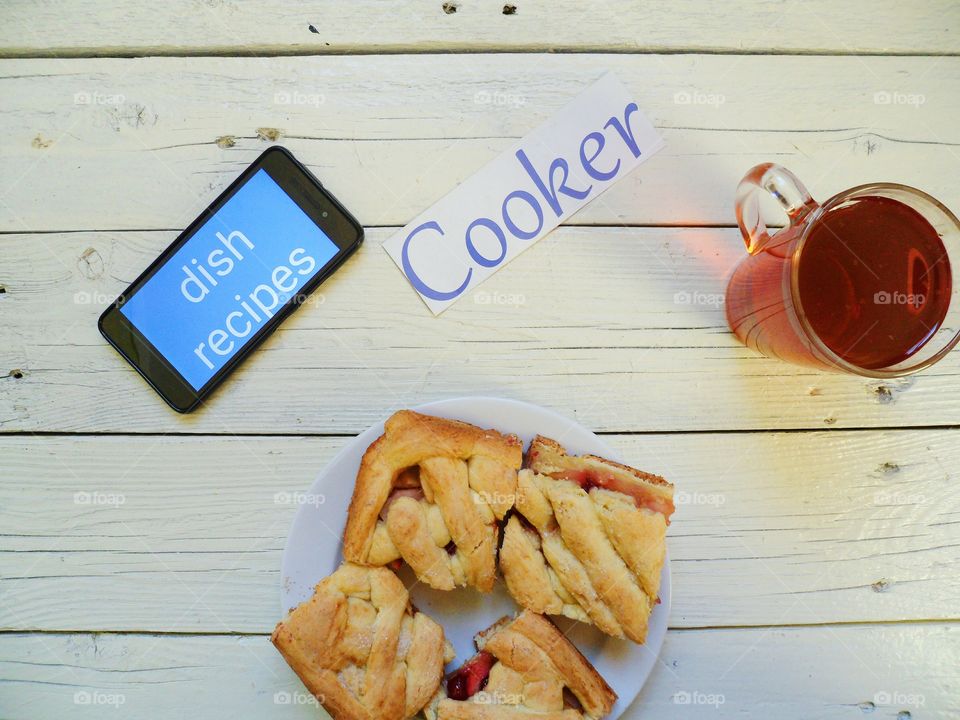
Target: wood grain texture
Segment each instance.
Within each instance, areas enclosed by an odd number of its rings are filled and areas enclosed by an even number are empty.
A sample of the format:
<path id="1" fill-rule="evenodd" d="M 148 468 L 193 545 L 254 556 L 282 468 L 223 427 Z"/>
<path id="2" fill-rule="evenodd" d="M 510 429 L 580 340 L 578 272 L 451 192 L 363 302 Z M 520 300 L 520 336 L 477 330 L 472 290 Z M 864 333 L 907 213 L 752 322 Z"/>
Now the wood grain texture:
<path id="1" fill-rule="evenodd" d="M 0 628 L 7 630 L 98 630 L 198 632 L 268 632 L 280 615 L 280 556 L 297 507 L 295 493 L 307 493 L 315 476 L 347 438 L 10 437 L 0 439 L 0 506 L 3 510 Z M 627 460 L 676 483 L 678 509 L 668 535 L 673 574 L 672 628 L 960 618 L 955 600 L 960 592 L 960 508 L 955 473 L 960 461 L 957 431 L 857 431 L 851 432 L 649 435 L 608 437 Z M 330 543 L 337 543 L 344 516 L 332 510 Z"/>
<path id="2" fill-rule="evenodd" d="M 726 327 L 722 302 L 727 274 L 744 252 L 737 229 L 620 228 L 562 228 L 526 252 L 439 318 L 433 318 L 380 245 L 391 230 L 374 229 L 357 255 L 246 362 L 204 409 L 185 417 L 169 410 L 97 333 L 97 315 L 176 235 L 172 232 L 21 234 L 0 236 L 0 313 L 0 431 L 241 433 L 358 433 L 393 409 L 445 397 L 482 394 L 522 399 L 557 410 L 598 431 L 837 428 L 959 424 L 960 410 L 955 393 L 960 353 L 915 377 L 881 381 L 804 369 L 761 357 L 740 345 Z"/>
<path id="3" fill-rule="evenodd" d="M 955 181 L 960 154 L 960 57 L 781 57 L 690 55 L 430 55 L 240 58 L 164 58 L 0 61 L 0 93 L 17 100 L 0 117 L 0 198 L 0 231 L 24 231 L 183 228 L 274 139 L 288 146 L 368 225 L 403 225 L 550 116 L 607 69 L 627 83 L 666 140 L 668 147 L 574 217 L 574 224 L 733 224 L 733 189 L 746 170 L 760 161 L 778 161 L 793 169 L 821 199 L 855 184 L 886 179 L 919 186 L 954 208 L 960 207 L 960 191 Z"/>
<path id="4" fill-rule="evenodd" d="M 235 54 L 494 51 L 542 51 L 546 50 L 639 52 L 704 50 L 724 52 L 956 53 L 960 22 L 956 4 L 945 0 L 929 0 L 921 6 L 890 0 L 837 3 L 821 0 L 785 4 L 748 0 L 734 6 L 702 0 L 679 4 L 586 2 L 575 0 L 532 1 L 468 0 L 405 2 L 401 0 L 361 0 L 345 4 L 325 1 L 239 2 L 235 0 L 172 0 L 161 4 L 127 3 L 107 11 L 94 0 L 72 0 L 55 4 L 20 2 L 7 4 L 0 18 L 0 54 L 64 56 L 98 54 Z"/>
<path id="5" fill-rule="evenodd" d="M 17 0 L 0 5 L 0 58 L 0 85 L 0 587 L 0 718 L 324 718 L 268 641 L 279 609 L 279 564 L 298 496 L 348 438 L 397 408 L 443 397 L 485 393 L 537 402 L 603 432 L 627 459 L 678 484 L 678 512 L 668 534 L 673 574 L 672 627 L 654 673 L 625 719 L 691 717 L 953 719 L 960 713 L 960 541 L 958 352 L 920 376 L 885 382 L 813 372 L 755 356 L 726 330 L 721 299 L 727 275 L 744 251 L 731 213 L 735 183 L 752 164 L 773 160 L 793 168 L 819 199 L 859 183 L 885 179 L 919 186 L 959 209 L 960 4 L 951 1 L 793 2 L 584 3 L 577 0 L 321 1 L 170 0 L 164 3 Z M 372 230 L 362 251 L 264 346 L 203 411 L 185 418 L 168 411 L 95 331 L 98 313 L 258 154 L 275 141 L 290 147 Z M 668 142 L 667 149 L 436 320 L 379 247 L 385 238 L 552 114 L 607 69 L 627 83 Z"/>
<path id="6" fill-rule="evenodd" d="M 681 631 L 668 633 L 659 662 L 636 702 L 622 715 L 623 720 L 646 718 L 789 717 L 846 720 L 863 717 L 936 720 L 955 719 L 960 688 L 951 669 L 960 651 L 960 625 L 939 624 Z M 48 720 L 123 717 L 232 719 L 242 717 L 300 718 L 304 720 L 328 716 L 318 709 L 266 637 L 16 634 L 3 636 L 0 646 L 0 711 L 7 720 Z"/>

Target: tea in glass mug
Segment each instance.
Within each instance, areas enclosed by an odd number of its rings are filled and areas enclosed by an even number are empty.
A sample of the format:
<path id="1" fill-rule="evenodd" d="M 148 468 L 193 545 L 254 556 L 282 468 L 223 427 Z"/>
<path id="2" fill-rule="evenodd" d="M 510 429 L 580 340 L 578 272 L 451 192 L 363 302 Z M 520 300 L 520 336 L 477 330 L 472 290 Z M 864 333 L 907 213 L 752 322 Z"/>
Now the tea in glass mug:
<path id="1" fill-rule="evenodd" d="M 850 188 L 821 203 L 815 202 L 800 181 L 787 168 L 767 163 L 753 167 L 739 184 L 735 211 L 749 253 L 735 269 L 726 292 L 726 316 L 731 329 L 744 344 L 770 357 L 815 367 L 874 377 L 892 377 L 915 372 L 941 359 L 960 339 L 960 278 L 954 279 L 954 272 L 960 272 L 960 221 L 943 204 L 920 190 L 899 184 L 875 183 Z M 760 215 L 759 199 L 762 192 L 770 193 L 787 215 L 789 224 L 775 233 L 769 232 Z"/>

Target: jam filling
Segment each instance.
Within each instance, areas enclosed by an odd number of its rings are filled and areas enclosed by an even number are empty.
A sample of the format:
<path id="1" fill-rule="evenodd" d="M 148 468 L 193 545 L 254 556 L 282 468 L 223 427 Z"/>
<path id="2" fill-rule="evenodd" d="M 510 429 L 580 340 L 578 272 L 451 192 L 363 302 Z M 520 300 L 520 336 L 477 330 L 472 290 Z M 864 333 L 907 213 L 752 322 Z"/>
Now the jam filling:
<path id="1" fill-rule="evenodd" d="M 565 708 L 572 709 L 582 713 L 583 709 L 582 705 L 576 695 L 567 687 L 563 687 L 563 700 Z"/>
<path id="2" fill-rule="evenodd" d="M 590 469 L 562 471 L 551 473 L 550 477 L 572 481 L 576 483 L 587 492 L 594 488 L 606 489 L 624 494 L 632 497 L 638 508 L 646 508 L 652 511 L 662 513 L 668 520 L 675 509 L 674 504 L 671 499 L 661 497 L 654 494 L 642 487 L 625 481 L 613 475 L 606 475 Z"/>
<path id="3" fill-rule="evenodd" d="M 465 701 L 486 687 L 491 669 L 497 659 L 489 652 L 481 651 L 450 676 L 447 682 L 447 694 L 449 698 L 460 701 Z"/>

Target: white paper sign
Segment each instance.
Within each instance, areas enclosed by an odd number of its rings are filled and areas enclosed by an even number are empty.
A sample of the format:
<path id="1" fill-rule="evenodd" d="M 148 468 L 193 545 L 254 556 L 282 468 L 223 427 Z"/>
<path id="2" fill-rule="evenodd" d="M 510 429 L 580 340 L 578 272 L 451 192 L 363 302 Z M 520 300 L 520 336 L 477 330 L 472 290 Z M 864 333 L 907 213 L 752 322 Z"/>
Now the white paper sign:
<path id="1" fill-rule="evenodd" d="M 384 247 L 434 314 L 439 313 L 545 235 L 665 145 L 626 87 L 614 76 L 607 73 L 549 120 L 461 184 L 384 243 Z"/>

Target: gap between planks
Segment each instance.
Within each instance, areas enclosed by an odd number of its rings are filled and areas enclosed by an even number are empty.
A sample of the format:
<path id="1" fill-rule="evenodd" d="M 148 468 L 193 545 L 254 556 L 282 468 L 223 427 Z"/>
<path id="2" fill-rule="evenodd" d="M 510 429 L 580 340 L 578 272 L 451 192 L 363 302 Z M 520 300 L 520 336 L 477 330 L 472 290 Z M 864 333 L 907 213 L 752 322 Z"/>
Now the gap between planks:
<path id="1" fill-rule="evenodd" d="M 598 436 L 702 435 L 795 434 L 861 432 L 892 432 L 960 430 L 960 425 L 952 424 L 935 425 L 868 426 L 858 427 L 788 428 L 769 429 L 759 428 L 733 429 L 628 430 L 611 430 L 593 431 Z M 73 438 L 120 437 L 179 437 L 192 438 L 215 437 L 245 438 L 353 438 L 361 433 L 309 432 L 292 433 L 288 432 L 265 433 L 261 432 L 246 432 L 202 433 L 173 431 L 165 432 L 130 431 L 126 432 L 105 431 L 101 432 L 39 431 L 19 430 L 6 432 L 0 431 L 0 439 L 8 437 L 69 437 Z"/>
<path id="2" fill-rule="evenodd" d="M 655 229 L 659 228 L 670 229 L 734 229 L 738 227 L 735 223 L 636 223 L 627 222 L 612 224 L 607 223 L 573 222 L 565 222 L 557 227 L 572 228 L 610 229 L 633 228 Z M 38 235 L 96 233 L 182 232 L 184 228 L 172 227 L 173 228 L 159 227 L 155 228 L 115 228 L 31 230 L 0 230 L 0 236 L 11 235 Z M 402 226 L 390 224 L 365 224 L 363 229 L 401 230 Z M 780 225 L 771 222 L 766 226 L 771 230 L 782 229 Z"/>
<path id="3" fill-rule="evenodd" d="M 921 58 L 960 57 L 960 51 L 893 51 L 881 53 L 874 51 L 839 50 L 827 52 L 820 50 L 743 50 L 689 47 L 681 49 L 661 48 L 630 49 L 601 46 L 570 48 L 531 47 L 467 48 L 444 50 L 419 50 L 414 46 L 388 47 L 384 48 L 336 49 L 319 48 L 307 51 L 301 49 L 270 45 L 243 51 L 233 47 L 165 50 L 157 47 L 126 48 L 122 49 L 109 48 L 92 49 L 86 48 L 19 51 L 0 50 L 0 59 L 98 59 L 103 58 L 132 59 L 156 57 L 191 58 L 217 57 L 260 58 L 280 57 L 371 56 L 406 55 L 429 56 L 517 54 L 618 55 L 646 55 L 653 56 L 676 55 L 762 56 L 842 57 L 870 58 L 875 57 L 917 57 Z"/>
<path id="4" fill-rule="evenodd" d="M 960 625 L 960 617 L 955 618 L 940 618 L 876 621 L 843 621 L 818 623 L 748 624 L 716 626 L 715 625 L 697 626 L 668 627 L 668 632 L 673 633 L 750 630 L 777 629 L 791 629 L 857 627 L 917 626 L 934 625 Z M 5 629 L 0 629 L 0 636 L 58 635 L 62 636 L 85 635 L 95 634 L 100 635 L 173 637 L 270 637 L 270 632 L 178 631 L 87 629 L 64 630 L 56 629 Z"/>

